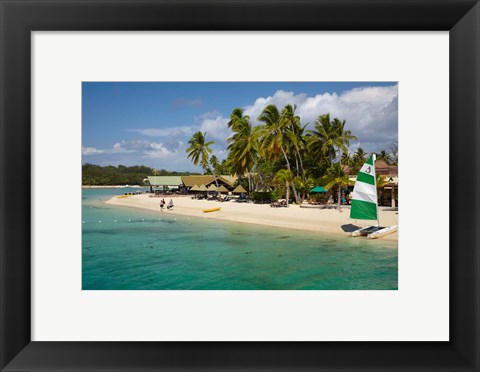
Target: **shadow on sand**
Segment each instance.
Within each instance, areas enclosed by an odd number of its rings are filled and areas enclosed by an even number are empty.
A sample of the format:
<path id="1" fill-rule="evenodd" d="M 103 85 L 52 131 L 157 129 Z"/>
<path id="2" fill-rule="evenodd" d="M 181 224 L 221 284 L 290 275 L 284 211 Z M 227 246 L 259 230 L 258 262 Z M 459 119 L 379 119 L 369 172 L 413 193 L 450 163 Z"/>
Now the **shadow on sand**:
<path id="1" fill-rule="evenodd" d="M 360 228 L 361 227 L 351 224 L 344 224 L 346 225 L 342 225 L 341 227 L 344 232 L 352 232 Z"/>

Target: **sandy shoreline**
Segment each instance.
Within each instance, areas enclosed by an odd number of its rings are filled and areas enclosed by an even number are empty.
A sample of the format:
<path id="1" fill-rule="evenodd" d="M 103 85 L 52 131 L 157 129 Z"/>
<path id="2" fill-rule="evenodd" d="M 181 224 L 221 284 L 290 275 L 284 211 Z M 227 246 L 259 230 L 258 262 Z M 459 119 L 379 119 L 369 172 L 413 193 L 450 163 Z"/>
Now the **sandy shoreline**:
<path id="1" fill-rule="evenodd" d="M 147 193 L 123 198 L 114 197 L 105 202 L 109 204 L 157 211 L 161 213 L 175 214 L 194 217 L 207 218 L 276 227 L 298 229 L 345 235 L 350 235 L 345 230 L 351 231 L 352 225 L 364 227 L 369 225 L 368 221 L 349 220 L 349 210 L 345 209 L 342 213 L 334 209 L 301 208 L 297 205 L 292 205 L 288 208 L 272 208 L 266 204 L 238 203 L 233 201 L 227 202 L 222 202 L 202 200 L 194 200 L 187 196 L 173 197 L 174 210 L 161 212 L 159 205 L 161 198 L 150 197 Z M 380 210 L 380 220 L 383 225 L 398 225 L 398 212 Z M 221 207 L 220 211 L 209 213 L 203 213 L 203 209 Z M 381 238 L 387 240 L 398 240 L 398 233 Z M 167 204 L 169 199 L 165 198 Z"/>

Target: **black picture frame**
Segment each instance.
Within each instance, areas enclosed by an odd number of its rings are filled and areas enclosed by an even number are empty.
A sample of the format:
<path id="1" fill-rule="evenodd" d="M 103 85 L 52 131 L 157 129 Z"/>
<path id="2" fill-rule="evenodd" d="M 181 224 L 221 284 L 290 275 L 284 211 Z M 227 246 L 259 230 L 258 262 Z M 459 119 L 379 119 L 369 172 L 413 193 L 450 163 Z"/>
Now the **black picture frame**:
<path id="1" fill-rule="evenodd" d="M 1 51 L 0 182 L 0 370 L 5 371 L 50 371 L 253 370 L 303 371 L 318 370 L 357 370 L 480 371 L 479 318 L 480 299 L 479 286 L 479 200 L 480 6 L 477 1 L 467 0 L 389 0 L 299 0 L 246 1 L 190 0 L 115 0 L 85 1 L 73 0 L 0 0 Z M 31 32 L 39 30 L 273 30 L 392 30 L 449 31 L 450 43 L 450 207 L 450 342 L 444 342 L 196 342 L 31 342 L 31 272 L 31 182 Z"/>

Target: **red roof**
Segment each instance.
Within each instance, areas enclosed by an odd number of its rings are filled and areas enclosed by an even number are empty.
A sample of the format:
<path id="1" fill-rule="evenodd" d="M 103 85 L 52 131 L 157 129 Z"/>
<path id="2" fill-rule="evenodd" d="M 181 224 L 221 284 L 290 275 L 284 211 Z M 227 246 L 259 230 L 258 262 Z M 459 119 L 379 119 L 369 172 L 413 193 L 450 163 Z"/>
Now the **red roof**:
<path id="1" fill-rule="evenodd" d="M 376 174 L 386 175 L 390 175 L 394 176 L 398 175 L 398 168 L 397 166 L 389 165 L 383 160 L 376 160 L 375 163 Z M 349 175 L 354 175 L 357 173 L 352 170 L 352 168 L 347 165 L 342 165 L 342 168 L 345 173 Z"/>

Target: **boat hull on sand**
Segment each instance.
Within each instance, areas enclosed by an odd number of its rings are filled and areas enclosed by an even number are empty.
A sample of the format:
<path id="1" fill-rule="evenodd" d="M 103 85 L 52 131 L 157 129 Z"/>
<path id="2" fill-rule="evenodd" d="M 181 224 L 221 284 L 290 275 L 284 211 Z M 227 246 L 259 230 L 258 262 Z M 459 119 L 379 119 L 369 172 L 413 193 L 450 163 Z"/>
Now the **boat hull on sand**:
<path id="1" fill-rule="evenodd" d="M 361 236 L 366 236 L 371 239 L 376 239 L 393 233 L 397 231 L 398 229 L 398 225 L 394 225 L 394 226 L 383 227 L 379 226 L 370 226 L 353 231 L 351 234 L 352 237 Z"/>
<path id="2" fill-rule="evenodd" d="M 216 208 L 207 209 L 203 210 L 204 213 L 208 213 L 218 211 L 222 208 L 218 207 Z"/>

